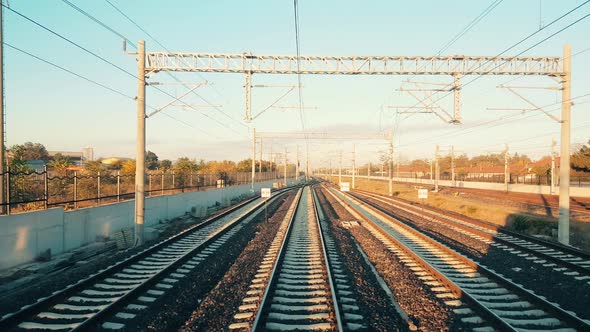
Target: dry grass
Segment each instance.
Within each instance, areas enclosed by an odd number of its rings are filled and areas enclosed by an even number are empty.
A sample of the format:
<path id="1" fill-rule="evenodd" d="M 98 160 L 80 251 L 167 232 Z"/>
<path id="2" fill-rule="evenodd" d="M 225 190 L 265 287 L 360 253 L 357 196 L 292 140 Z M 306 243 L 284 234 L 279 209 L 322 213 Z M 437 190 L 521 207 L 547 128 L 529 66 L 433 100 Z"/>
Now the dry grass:
<path id="1" fill-rule="evenodd" d="M 423 203 L 427 205 L 455 212 L 502 226 L 512 227 L 514 219 L 524 215 L 528 220 L 527 227 L 520 231 L 532 235 L 542 235 L 556 239 L 557 217 L 543 215 L 540 209 L 523 208 L 507 205 L 505 201 L 497 200 L 491 203 L 489 198 L 484 201 L 473 196 L 467 197 L 460 195 L 452 195 L 440 193 L 430 192 L 428 198 Z M 584 217 L 579 220 L 571 220 L 570 224 L 571 244 L 590 251 L 590 222 Z M 388 194 L 388 182 L 379 180 L 356 179 L 355 184 L 357 189 L 365 190 L 381 194 Z M 417 185 L 393 183 L 393 194 L 400 198 L 420 203 L 417 193 Z M 333 176 L 330 180 L 334 183 L 338 183 L 338 176 Z M 351 177 L 343 176 L 341 180 L 351 182 Z"/>

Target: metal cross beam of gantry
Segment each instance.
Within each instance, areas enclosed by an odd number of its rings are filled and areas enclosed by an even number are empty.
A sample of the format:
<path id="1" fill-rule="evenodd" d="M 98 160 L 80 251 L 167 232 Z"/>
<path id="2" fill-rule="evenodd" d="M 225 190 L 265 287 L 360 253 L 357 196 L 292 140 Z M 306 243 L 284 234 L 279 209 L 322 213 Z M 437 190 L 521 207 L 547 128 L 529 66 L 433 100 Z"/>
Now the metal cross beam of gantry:
<path id="1" fill-rule="evenodd" d="M 474 56 L 462 55 L 440 56 L 329 56 L 257 55 L 249 53 L 233 54 L 213 53 L 145 52 L 145 42 L 140 40 L 138 50 L 138 118 L 136 196 L 136 240 L 142 243 L 144 205 L 145 159 L 145 92 L 146 76 L 162 71 L 171 72 L 195 72 L 240 73 L 245 75 L 246 109 L 245 121 L 252 120 L 251 103 L 252 74 L 304 74 L 327 75 L 447 75 L 453 78 L 453 90 L 456 106 L 460 103 L 462 77 L 470 75 L 506 75 L 519 76 L 524 75 L 557 77 L 561 82 L 562 88 L 560 193 L 559 223 L 558 238 L 561 243 L 569 244 L 569 170 L 571 87 L 571 46 L 565 45 L 563 57 L 493 56 Z M 461 119 L 456 111 L 455 119 Z"/>

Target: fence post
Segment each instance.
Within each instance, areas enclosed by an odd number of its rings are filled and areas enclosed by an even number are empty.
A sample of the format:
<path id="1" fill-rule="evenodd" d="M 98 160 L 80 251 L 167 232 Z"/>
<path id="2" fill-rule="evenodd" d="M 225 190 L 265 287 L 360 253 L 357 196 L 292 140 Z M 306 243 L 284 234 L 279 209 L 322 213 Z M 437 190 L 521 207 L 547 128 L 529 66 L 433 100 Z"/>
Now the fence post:
<path id="1" fill-rule="evenodd" d="M 191 171 L 190 176 L 189 185 L 192 190 L 193 184 L 193 174 Z"/>
<path id="2" fill-rule="evenodd" d="M 44 209 L 47 209 L 48 207 L 49 194 L 48 187 L 48 172 L 46 164 L 44 167 Z"/>
<path id="3" fill-rule="evenodd" d="M 74 171 L 74 186 L 73 191 L 74 209 L 77 209 L 77 173 L 78 172 Z"/>
<path id="4" fill-rule="evenodd" d="M 164 195 L 164 182 L 165 178 L 164 180 L 165 175 L 164 171 L 162 171 L 161 180 L 161 195 Z"/>
<path id="5" fill-rule="evenodd" d="M 120 170 L 118 170 L 117 173 L 117 202 L 121 201 L 120 200 Z"/>
<path id="6" fill-rule="evenodd" d="M 150 173 L 148 173 L 148 191 L 147 195 L 150 196 L 151 196 L 152 186 L 152 174 Z"/>
<path id="7" fill-rule="evenodd" d="M 97 204 L 100 205 L 101 189 L 101 175 L 99 171 L 97 174 Z"/>
<path id="8" fill-rule="evenodd" d="M 175 187 L 175 173 L 176 172 L 172 171 L 172 188 L 174 191 Z"/>

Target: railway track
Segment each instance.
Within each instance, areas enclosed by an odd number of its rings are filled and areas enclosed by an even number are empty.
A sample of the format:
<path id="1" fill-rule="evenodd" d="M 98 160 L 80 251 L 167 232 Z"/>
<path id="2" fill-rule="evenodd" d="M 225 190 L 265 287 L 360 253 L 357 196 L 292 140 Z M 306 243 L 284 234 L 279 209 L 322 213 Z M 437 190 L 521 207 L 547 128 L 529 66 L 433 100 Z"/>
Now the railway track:
<path id="1" fill-rule="evenodd" d="M 4 316 L 0 321 L 0 331 L 15 330 L 65 330 L 82 331 L 99 327 L 116 330 L 125 328 L 125 322 L 133 318 L 151 305 L 157 302 L 157 298 L 162 295 L 177 282 L 199 266 L 199 264 L 229 240 L 262 209 L 264 202 L 258 198 L 253 198 L 235 206 L 224 212 L 150 247 L 139 253 L 106 269 L 100 271 L 45 298 L 38 299 L 36 303 L 24 307 L 18 311 Z M 273 200 L 281 195 L 275 194 Z"/>
<path id="2" fill-rule="evenodd" d="M 343 273 L 342 263 L 334 246 L 334 241 L 328 233 L 326 225 L 322 225 L 325 219 L 318 208 L 316 194 L 308 187 L 304 187 L 293 203 L 263 261 L 248 291 L 248 297 L 244 299 L 229 329 L 236 330 L 278 330 L 282 331 L 301 330 L 341 331 L 345 328 L 356 329 L 364 327 L 362 316 L 357 313 L 358 307 L 351 288 L 351 283 Z"/>
<path id="3" fill-rule="evenodd" d="M 535 264 L 539 264 L 556 269 L 560 269 L 564 276 L 590 282 L 590 253 L 585 252 L 574 248 L 513 232 L 492 224 L 470 219 L 456 214 L 433 209 L 428 207 L 419 208 L 414 205 L 400 199 L 391 198 L 364 191 L 356 191 L 352 194 L 380 211 L 391 215 L 394 211 L 383 206 L 392 207 L 416 216 L 439 222 L 458 232 L 494 247 L 517 255 L 526 254 L 528 259 Z M 376 200 L 383 205 L 375 204 Z"/>
<path id="4" fill-rule="evenodd" d="M 545 208 L 549 208 L 554 211 L 559 211 L 559 200 L 557 195 L 534 194 L 510 192 L 511 193 L 499 192 L 491 190 L 486 190 L 467 188 L 443 187 L 451 191 L 457 191 L 484 196 L 490 198 L 494 198 L 496 199 Z M 570 198 L 570 211 L 574 213 L 590 213 L 590 200 L 587 198 Z"/>
<path id="5" fill-rule="evenodd" d="M 350 195 L 345 195 L 330 188 L 329 192 L 360 220 L 364 226 L 372 233 L 395 255 L 436 293 L 438 298 L 444 300 L 447 305 L 454 308 L 455 313 L 463 316 L 462 321 L 473 324 L 473 329 L 478 331 L 505 330 L 579 331 L 590 329 L 590 323 L 536 295 L 528 289 L 516 284 L 473 260 L 467 258 L 441 243 L 397 220 Z"/>

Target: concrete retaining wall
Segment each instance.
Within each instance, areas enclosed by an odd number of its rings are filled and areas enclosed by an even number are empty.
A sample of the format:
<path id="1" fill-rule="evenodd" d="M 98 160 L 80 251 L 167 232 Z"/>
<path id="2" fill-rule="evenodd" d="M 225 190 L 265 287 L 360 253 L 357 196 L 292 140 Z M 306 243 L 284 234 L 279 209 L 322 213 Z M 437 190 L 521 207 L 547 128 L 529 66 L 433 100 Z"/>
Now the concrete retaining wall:
<path id="1" fill-rule="evenodd" d="M 0 216 L 0 270 L 32 261 L 36 257 L 50 248 L 52 256 L 90 243 L 101 237 L 107 237 L 114 232 L 123 228 L 132 227 L 134 223 L 134 200 L 123 202 L 69 211 L 64 211 L 62 207 L 4 216 Z M 171 195 L 152 197 L 146 199 L 145 223 L 147 227 L 179 217 L 190 211 L 193 206 L 211 206 L 218 202 L 222 204 L 241 195 L 250 193 L 250 184 L 203 191 L 197 191 Z M 255 192 L 258 193 L 262 187 L 270 187 L 273 181 L 255 183 Z M 288 179 L 291 184 L 294 179 Z"/>

